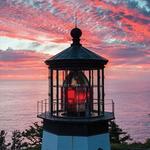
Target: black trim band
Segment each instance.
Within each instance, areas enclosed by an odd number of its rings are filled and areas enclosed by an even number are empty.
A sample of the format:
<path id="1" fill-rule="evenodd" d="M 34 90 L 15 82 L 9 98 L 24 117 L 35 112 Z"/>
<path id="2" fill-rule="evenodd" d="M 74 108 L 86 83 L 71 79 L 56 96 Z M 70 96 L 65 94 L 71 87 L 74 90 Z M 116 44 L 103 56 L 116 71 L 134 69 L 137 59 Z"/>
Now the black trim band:
<path id="1" fill-rule="evenodd" d="M 83 122 L 81 123 L 77 122 L 79 123 L 65 122 L 53 122 L 49 120 L 44 120 L 44 130 L 45 130 L 52 133 L 59 135 L 76 136 L 88 136 L 100 134 L 109 132 L 108 131 L 108 123 L 107 121 L 101 122 L 103 121 L 97 122 L 83 123 Z"/>

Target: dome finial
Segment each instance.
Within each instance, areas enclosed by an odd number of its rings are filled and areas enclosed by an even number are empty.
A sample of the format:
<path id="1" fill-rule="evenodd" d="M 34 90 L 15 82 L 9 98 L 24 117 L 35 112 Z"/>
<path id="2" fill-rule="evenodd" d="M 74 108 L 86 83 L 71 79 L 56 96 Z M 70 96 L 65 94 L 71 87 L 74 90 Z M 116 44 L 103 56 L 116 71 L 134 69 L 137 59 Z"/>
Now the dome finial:
<path id="1" fill-rule="evenodd" d="M 73 41 L 72 46 L 75 45 L 80 45 L 78 46 L 82 45 L 80 43 L 80 38 L 82 34 L 82 31 L 78 28 L 76 27 L 72 29 L 70 35 L 71 33 L 71 35 L 73 39 L 72 38 Z"/>
<path id="2" fill-rule="evenodd" d="M 76 27 L 72 29 L 70 35 L 71 33 L 72 38 L 75 39 L 79 39 L 81 37 L 82 33 L 82 31 L 78 28 Z"/>

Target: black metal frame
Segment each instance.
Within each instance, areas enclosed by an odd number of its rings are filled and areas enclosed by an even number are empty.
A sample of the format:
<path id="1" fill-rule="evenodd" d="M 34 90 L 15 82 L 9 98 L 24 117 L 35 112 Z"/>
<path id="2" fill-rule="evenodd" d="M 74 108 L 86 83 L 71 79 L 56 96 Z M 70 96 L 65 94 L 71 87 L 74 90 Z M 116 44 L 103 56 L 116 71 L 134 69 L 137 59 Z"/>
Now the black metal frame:
<path id="1" fill-rule="evenodd" d="M 90 94 L 90 98 L 88 102 L 87 101 L 86 106 L 90 106 L 85 108 L 87 108 L 85 114 L 87 115 L 83 117 L 94 117 L 103 116 L 105 111 L 104 108 L 104 66 L 103 68 L 93 69 L 80 69 L 80 71 L 83 71 L 87 78 L 89 82 L 89 87 L 92 91 Z M 65 105 L 62 99 L 62 92 L 60 92 L 63 85 L 63 82 L 66 77 L 73 68 L 71 69 L 65 69 L 67 68 L 59 69 L 49 68 L 49 104 L 50 105 L 49 110 L 51 116 L 56 117 L 66 117 L 68 116 L 63 114 L 65 114 L 65 110 L 62 108 L 66 107 L 63 105 Z M 81 117 L 79 113 L 78 117 Z"/>

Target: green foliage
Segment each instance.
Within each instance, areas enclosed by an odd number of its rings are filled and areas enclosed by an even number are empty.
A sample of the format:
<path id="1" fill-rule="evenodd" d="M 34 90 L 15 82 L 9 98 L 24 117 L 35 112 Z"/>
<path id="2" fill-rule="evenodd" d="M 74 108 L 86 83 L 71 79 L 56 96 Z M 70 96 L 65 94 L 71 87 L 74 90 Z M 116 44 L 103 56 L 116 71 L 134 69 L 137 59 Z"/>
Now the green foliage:
<path id="1" fill-rule="evenodd" d="M 25 131 L 21 132 L 18 130 L 16 130 L 12 132 L 11 143 L 6 144 L 6 137 L 7 133 L 4 130 L 0 131 L 0 150 L 39 150 L 41 149 L 42 135 L 42 127 L 43 129 L 42 125 L 38 125 L 37 121 L 36 123 L 35 123 L 27 129 Z"/>
<path id="2" fill-rule="evenodd" d="M 26 130 L 22 132 L 22 136 L 23 136 L 26 142 L 27 143 L 23 143 L 26 144 L 28 149 L 32 149 L 37 150 L 41 148 L 42 138 L 42 130 L 43 128 L 41 124 L 41 126 L 37 124 L 39 123 L 35 122 L 32 127 L 31 125 L 28 130 L 27 128 Z"/>
<path id="3" fill-rule="evenodd" d="M 11 136 L 12 141 L 10 149 L 13 150 L 19 150 L 24 149 L 25 146 L 26 148 L 26 145 L 23 141 L 24 139 L 21 132 L 18 130 L 16 130 L 12 132 L 12 138 Z"/>
<path id="4" fill-rule="evenodd" d="M 124 144 L 112 144 L 111 150 L 150 150 L 150 145 L 145 144 L 148 142 L 144 142 L 146 143 L 138 143 Z"/>
<path id="5" fill-rule="evenodd" d="M 109 125 L 110 139 L 111 143 L 124 144 L 128 143 L 127 142 L 132 140 L 129 134 L 126 133 L 128 132 L 124 132 L 114 121 L 111 121 Z"/>
<path id="6" fill-rule="evenodd" d="M 7 150 L 7 149 L 10 145 L 10 143 L 6 143 L 6 138 L 7 132 L 6 132 L 3 130 L 1 130 L 0 133 L 0 150 Z"/>
<path id="7" fill-rule="evenodd" d="M 150 139 L 147 139 L 145 143 L 135 142 L 132 143 L 130 144 L 125 143 L 127 144 L 112 144 L 112 149 L 110 150 L 150 150 Z"/>
<path id="8" fill-rule="evenodd" d="M 146 140 L 145 145 L 147 148 L 150 148 L 150 138 Z"/>

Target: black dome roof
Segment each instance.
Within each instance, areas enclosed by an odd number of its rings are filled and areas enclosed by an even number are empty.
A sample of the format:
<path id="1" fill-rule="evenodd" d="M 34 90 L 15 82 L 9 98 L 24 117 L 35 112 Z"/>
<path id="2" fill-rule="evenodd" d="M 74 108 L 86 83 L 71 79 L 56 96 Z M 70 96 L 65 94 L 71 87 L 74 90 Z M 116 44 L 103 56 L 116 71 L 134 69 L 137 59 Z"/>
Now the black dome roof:
<path id="1" fill-rule="evenodd" d="M 45 61 L 46 64 L 50 66 L 50 68 L 58 68 L 62 69 L 69 68 L 71 69 L 80 68 L 86 69 L 91 68 L 100 68 L 104 67 L 105 64 L 107 64 L 108 60 L 101 56 L 93 52 L 82 46 L 79 42 L 80 41 L 79 39 L 82 34 L 82 32 L 80 29 L 76 28 L 75 28 L 71 31 L 71 35 L 73 38 L 73 44 L 68 48 L 57 54 L 49 59 Z M 78 42 L 75 41 L 79 40 L 78 41 Z"/>

